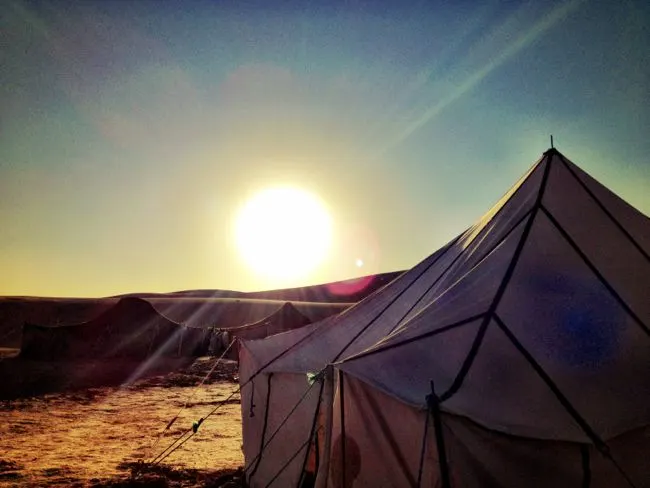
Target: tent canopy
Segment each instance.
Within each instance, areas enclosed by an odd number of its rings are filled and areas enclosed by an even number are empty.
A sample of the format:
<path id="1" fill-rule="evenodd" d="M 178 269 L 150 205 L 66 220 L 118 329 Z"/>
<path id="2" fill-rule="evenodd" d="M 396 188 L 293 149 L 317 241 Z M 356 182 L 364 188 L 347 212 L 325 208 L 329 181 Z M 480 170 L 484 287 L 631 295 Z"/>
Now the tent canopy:
<path id="1" fill-rule="evenodd" d="M 305 326 L 312 321 L 304 315 L 294 306 L 290 302 L 286 302 L 279 308 L 270 315 L 259 321 L 228 329 L 228 332 L 233 336 L 243 340 L 259 339 Z"/>
<path id="2" fill-rule="evenodd" d="M 20 356 L 44 359 L 58 359 L 112 357 L 146 357 L 152 355 L 175 356 L 192 356 L 204 353 L 209 342 L 210 330 L 189 328 L 170 320 L 157 312 L 148 301 L 135 297 L 125 297 L 113 306 L 90 321 L 80 324 L 64 326 L 47 327 L 26 323 L 23 330 L 23 342 Z"/>
<path id="3" fill-rule="evenodd" d="M 607 190 L 555 150 L 550 150 L 513 189 L 457 244 L 462 248 L 457 263 L 447 270 L 443 285 L 431 291 L 429 305 L 408 319 L 372 348 L 338 365 L 340 369 L 409 404 L 424 408 L 433 383 L 445 410 L 462 415 L 492 429 L 525 436 L 572 441 L 593 441 L 595 436 L 606 439 L 650 423 L 650 299 L 650 260 L 646 251 L 650 246 L 650 220 Z"/>

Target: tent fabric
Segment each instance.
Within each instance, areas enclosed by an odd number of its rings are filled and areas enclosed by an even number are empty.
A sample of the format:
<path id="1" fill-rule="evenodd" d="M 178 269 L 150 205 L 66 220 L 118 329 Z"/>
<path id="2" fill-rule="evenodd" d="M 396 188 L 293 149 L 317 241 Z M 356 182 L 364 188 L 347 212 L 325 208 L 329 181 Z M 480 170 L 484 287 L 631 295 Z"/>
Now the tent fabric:
<path id="1" fill-rule="evenodd" d="M 422 277 L 428 276 L 434 282 L 439 276 L 443 263 L 448 263 L 454 259 L 445 258 L 446 251 L 451 250 L 449 245 L 412 270 L 402 275 L 381 289 L 381 293 L 375 293 L 342 313 L 320 322 L 318 327 L 296 348 L 274 361 L 265 368 L 264 372 L 297 372 L 306 373 L 320 370 L 343 355 L 357 353 L 374 344 L 395 328 L 396 324 L 422 305 L 420 300 L 426 289 L 426 283 Z M 423 283 L 419 288 L 412 285 L 419 281 Z"/>
<path id="2" fill-rule="evenodd" d="M 134 297 L 125 297 L 108 310 L 88 322 L 75 325 L 48 327 L 31 324 L 24 324 L 21 357 L 46 360 L 115 357 L 145 358 L 151 356 L 198 356 L 207 352 L 211 331 L 207 329 L 194 329 L 176 323 L 159 314 L 147 301 Z"/>
<path id="3" fill-rule="evenodd" d="M 298 453 L 297 457 L 306 456 L 308 446 L 303 444 L 310 439 L 313 422 L 319 406 L 319 395 L 318 385 L 309 385 L 306 374 L 302 372 L 261 373 L 263 367 L 301 342 L 323 324 L 317 323 L 259 340 L 242 341 L 239 356 L 239 372 L 241 391 L 243 447 L 249 486 L 253 488 L 266 485 L 294 453 Z M 296 460 L 290 467 L 282 471 L 277 486 L 293 486 L 297 484 L 289 481 L 301 475 L 301 467 Z M 328 324 L 334 318 L 330 317 L 323 322 Z M 274 452 L 273 456 L 268 456 L 267 452 Z M 290 418 L 281 426 L 282 422 L 289 417 Z M 262 449 L 265 443 L 269 443 L 267 447 Z M 268 441 L 274 435 L 274 440 Z"/>
<path id="4" fill-rule="evenodd" d="M 431 379 L 446 400 L 443 405 L 447 411 L 468 417 L 481 425 L 510 434 L 579 442 L 593 442 L 595 435 L 604 440 L 650 423 L 650 339 L 647 326 L 650 322 L 650 263 L 577 180 L 571 170 L 575 166 L 556 152 L 549 152 L 528 178 L 542 171 L 544 184 L 537 187 L 532 210 L 520 225 L 526 226 L 520 236 L 516 231 L 502 237 L 501 245 L 417 317 L 363 355 L 338 365 L 342 369 L 409 403 L 423 408 Z M 454 323 L 467 330 L 451 349 L 442 335 L 456 333 Z M 637 235 L 650 234 L 650 221 L 644 219 L 645 229 L 634 229 Z M 452 327 L 435 337 L 435 330 Z M 462 361 L 448 358 L 460 353 Z M 578 411 L 570 414 L 566 403 Z M 476 319 L 465 324 L 464 320 L 479 315 Z M 590 429 L 577 424 L 584 420 Z M 518 190 L 511 198 L 519 201 Z"/>
<path id="5" fill-rule="evenodd" d="M 259 422 L 246 422 L 247 427 L 244 433 L 244 453 L 247 460 L 246 468 L 249 479 L 249 487 L 264 486 L 273 478 L 275 486 L 297 486 L 303 470 L 312 433 L 312 427 L 316 419 L 322 398 L 323 384 L 319 382 L 309 386 L 305 375 L 284 374 L 263 375 L 264 381 L 255 386 L 254 420 L 259 418 Z M 246 406 L 242 403 L 244 411 L 251 405 Z M 272 452 L 273 456 L 266 456 L 267 452 Z"/>
<path id="6" fill-rule="evenodd" d="M 268 336 L 277 334 L 301 327 L 310 323 L 310 319 L 304 315 L 294 306 L 290 302 L 286 302 L 277 310 L 268 316 L 261 320 L 253 323 L 231 328 L 228 331 L 231 336 L 243 340 L 261 339 Z"/>
<path id="7" fill-rule="evenodd" d="M 311 319 L 304 315 L 294 306 L 290 302 L 286 302 L 279 308 L 271 314 L 260 321 L 221 331 L 223 337 L 222 341 L 227 347 L 235 340 L 234 344 L 229 354 L 230 358 L 235 359 L 239 358 L 241 346 L 241 341 L 261 339 L 292 330 L 301 328 L 310 323 Z"/>
<path id="8" fill-rule="evenodd" d="M 250 357 L 259 356 L 250 378 L 292 374 L 293 380 L 303 382 L 298 373 L 319 372 L 332 363 L 345 384 L 354 385 L 352 396 L 318 408 L 333 415 L 330 449 L 326 455 L 329 468 L 318 472 L 317 486 L 342 486 L 379 486 L 416 486 L 412 479 L 426 476 L 419 486 L 435 486 L 438 436 L 448 437 L 449 464 L 458 468 L 449 473 L 451 486 L 519 486 L 522 480 L 540 476 L 540 486 L 583 484 L 587 463 L 608 482 L 589 486 L 631 486 L 646 486 L 650 478 L 639 463 L 650 453 L 650 300 L 646 299 L 650 290 L 650 221 L 552 148 L 476 224 L 410 270 L 334 319 L 319 324 L 295 341 L 285 338 L 265 353 L 263 341 L 251 341 Z M 412 431 L 426 423 L 432 384 L 447 426 L 430 435 L 421 472 L 414 473 L 415 445 L 423 443 Z M 345 438 L 348 429 L 361 437 L 345 453 L 362 459 L 353 485 L 348 476 L 336 481 L 329 475 L 337 469 L 337 431 Z M 297 417 L 280 437 L 310 430 L 309 414 Z M 272 480 L 259 475 L 250 486 L 274 486 Z M 379 463 L 391 467 L 385 476 L 368 470 Z M 491 459 L 489 445 L 508 439 Z M 267 408 L 287 408 L 282 399 L 276 399 Z M 508 459 L 519 459 L 522 465 L 510 467 Z M 499 472 L 512 468 L 513 478 Z M 274 455 L 271 449 L 265 453 L 271 463 Z M 264 426 L 258 428 L 258 435 L 265 435 Z"/>
<path id="9" fill-rule="evenodd" d="M 419 478 L 422 486 L 430 487 L 440 486 L 436 462 L 427 462 L 425 471 L 420 476 L 419 469 L 426 415 L 425 411 L 412 408 L 353 378 L 344 378 L 344 382 L 339 382 L 332 409 L 333 418 L 330 465 L 327 473 L 319 472 L 319 476 L 327 475 L 327 484 L 330 488 L 385 486 L 401 487 L 416 486 Z M 435 441 L 426 454 L 435 461 Z"/>
<path id="10" fill-rule="evenodd" d="M 319 472 L 319 477 L 327 476 L 328 487 L 365 487 L 442 486 L 435 430 L 430 417 L 425 433 L 428 411 L 410 406 L 384 393 L 353 377 L 343 374 L 344 406 L 342 409 L 340 388 L 334 396 L 331 465 L 327 473 Z M 465 418 L 442 412 L 442 425 L 448 473 L 451 487 L 474 488 L 519 488 L 523 486 L 541 488 L 552 486 L 588 486 L 592 488 L 630 486 L 622 473 L 590 444 L 543 440 L 506 435 L 480 426 Z M 650 487 L 650 465 L 646 462 L 650 429 L 646 427 L 631 431 L 610 441 L 609 446 L 612 457 L 616 459 L 625 475 L 638 487 Z M 341 438 L 345 438 L 346 463 L 341 462 Z M 344 431 L 340 424 L 344 412 Z"/>

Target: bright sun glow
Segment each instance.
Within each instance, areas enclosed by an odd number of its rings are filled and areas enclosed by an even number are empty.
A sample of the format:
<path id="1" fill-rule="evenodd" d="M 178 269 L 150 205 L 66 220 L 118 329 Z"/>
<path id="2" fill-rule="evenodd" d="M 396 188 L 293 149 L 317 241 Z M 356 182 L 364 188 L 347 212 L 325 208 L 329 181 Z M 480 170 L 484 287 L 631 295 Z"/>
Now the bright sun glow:
<path id="1" fill-rule="evenodd" d="M 277 280 L 295 279 L 305 276 L 317 267 L 327 254 L 331 241 L 331 219 L 323 203 L 314 194 L 292 187 L 277 187 L 262 191 L 247 202 L 238 215 L 235 232 L 237 247 L 245 261 L 254 271 L 268 279 Z"/>

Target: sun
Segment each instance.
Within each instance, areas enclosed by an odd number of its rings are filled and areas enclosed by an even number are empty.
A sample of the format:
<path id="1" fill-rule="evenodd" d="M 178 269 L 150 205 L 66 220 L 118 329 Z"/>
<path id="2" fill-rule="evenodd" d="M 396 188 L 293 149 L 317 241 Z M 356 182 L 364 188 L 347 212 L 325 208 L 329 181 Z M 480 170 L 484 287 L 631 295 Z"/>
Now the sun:
<path id="1" fill-rule="evenodd" d="M 251 198 L 240 211 L 235 222 L 235 235 L 237 248 L 243 259 L 251 269 L 265 279 L 280 282 L 305 277 L 317 267 L 327 255 L 332 238 L 332 225 L 330 215 L 325 205 L 316 195 L 296 187 L 283 186 L 265 189 Z"/>

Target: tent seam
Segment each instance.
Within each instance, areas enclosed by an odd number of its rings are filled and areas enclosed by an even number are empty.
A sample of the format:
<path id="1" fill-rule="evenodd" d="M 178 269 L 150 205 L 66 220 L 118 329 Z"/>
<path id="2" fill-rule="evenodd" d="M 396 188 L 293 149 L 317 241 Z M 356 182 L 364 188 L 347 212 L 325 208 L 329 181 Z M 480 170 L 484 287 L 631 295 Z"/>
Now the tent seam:
<path id="1" fill-rule="evenodd" d="M 388 335 L 395 331 L 400 325 L 406 325 L 401 323 L 424 298 L 434 286 L 444 278 L 461 256 L 466 254 L 463 249 L 440 275 L 425 291 L 420 297 L 409 309 L 389 332 Z M 532 207 L 521 217 L 513 227 L 509 229 L 503 237 L 496 243 L 485 254 L 468 272 L 471 272 L 472 269 L 479 264 L 511 234 L 533 209 Z M 473 242 L 485 233 L 489 223 L 490 223 L 505 209 L 517 192 L 515 190 L 510 196 L 490 218 L 476 236 L 471 240 Z M 513 188 L 523 185 L 525 180 L 519 179 L 504 195 L 508 194 Z M 536 168 L 533 168 L 526 173 L 529 177 L 535 172 Z M 460 237 L 467 233 L 466 231 L 460 234 L 456 240 L 460 240 Z M 409 323 L 413 318 L 406 322 Z"/>
<path id="2" fill-rule="evenodd" d="M 577 424 L 591 440 L 598 449 L 609 450 L 606 444 L 591 427 L 569 400 L 562 393 L 560 389 L 527 349 L 523 345 L 516 337 L 513 332 L 509 329 L 501 318 L 498 313 L 495 313 L 493 318 L 497 325 L 503 332 L 512 344 L 523 356 L 540 378 L 544 381 L 556 398 Z"/>
<path id="3" fill-rule="evenodd" d="M 417 483 L 417 488 L 421 488 L 422 482 L 422 478 L 424 467 L 424 461 L 426 452 L 428 432 L 429 418 L 429 413 L 428 409 L 425 413 L 425 422 L 422 440 L 422 444 L 421 449 L 419 463 Z"/>
<path id="4" fill-rule="evenodd" d="M 494 244 L 490 250 L 465 273 L 452 284 L 450 285 L 428 305 L 404 323 L 398 323 L 400 329 L 404 329 L 418 318 L 424 314 L 424 312 L 434 305 L 436 301 L 442 298 L 447 293 L 451 291 L 454 287 L 460 283 L 479 266 L 509 237 L 511 233 L 518 228 L 526 218 L 532 213 L 533 209 L 532 207 L 521 216 L 517 221 L 515 225 L 507 231 L 505 235 Z M 398 327 L 395 327 L 387 334 L 386 339 L 399 332 Z M 424 294 L 428 293 L 432 287 L 439 281 L 437 280 Z M 367 350 L 373 347 L 375 346 L 370 346 Z M 403 320 L 406 315 L 400 319 Z M 461 252 L 458 257 L 462 256 Z M 440 278 L 445 274 L 443 273 Z"/>
<path id="5" fill-rule="evenodd" d="M 314 415 L 310 432 L 308 439 L 311 440 L 314 436 L 316 432 L 316 426 L 321 406 L 322 400 L 323 391 L 325 383 L 324 379 L 323 379 L 320 386 L 318 402 Z M 308 447 L 303 461 L 299 479 L 296 488 L 300 488 L 302 481 L 304 477 L 305 469 L 309 455 L 310 448 Z M 318 450 L 318 439 L 316 439 L 316 445 L 315 449 Z M 318 467 L 316 467 L 316 472 L 318 471 Z M 284 469 L 280 471 L 281 473 Z"/>
<path id="6" fill-rule="evenodd" d="M 431 391 L 430 395 L 427 395 L 428 410 L 427 414 L 431 413 L 433 419 L 438 458 L 439 470 L 442 488 L 451 488 L 450 476 L 444 437 L 441 411 L 440 408 L 441 398 L 436 395 L 433 380 L 431 380 L 430 383 Z"/>
<path id="7" fill-rule="evenodd" d="M 497 313 L 494 313 L 494 320 L 512 344 L 524 357 L 529 364 L 551 391 L 567 412 L 590 439 L 601 454 L 614 465 L 617 470 L 630 486 L 635 486 L 631 479 L 614 458 L 608 445 L 591 427 L 579 412 L 562 392 L 552 379 L 530 353 L 516 337 L 513 332 L 509 329 Z"/>
<path id="8" fill-rule="evenodd" d="M 650 337 L 650 329 L 623 299 L 616 291 L 612 285 L 608 281 L 580 248 L 577 243 L 573 240 L 568 232 L 560 224 L 546 207 L 542 205 L 541 207 L 543 212 L 549 219 L 553 225 L 560 233 L 564 239 L 573 249 L 587 266 L 590 270 L 598 279 L 625 310 L 643 330 Z"/>
<path id="9" fill-rule="evenodd" d="M 615 225 L 637 249 L 645 258 L 650 263 L 650 256 L 643 248 L 606 207 L 600 200 L 588 187 L 585 182 L 581 180 L 567 162 L 563 155 L 559 154 L 564 165 L 583 188 Z"/>
<path id="10" fill-rule="evenodd" d="M 346 478 L 345 474 L 346 468 L 346 450 L 345 415 L 344 392 L 344 377 L 343 373 L 339 369 L 339 391 L 340 411 L 341 445 L 341 469 L 342 487 L 346 487 Z"/>
<path id="11" fill-rule="evenodd" d="M 459 234 L 456 238 L 454 238 L 438 256 L 420 273 L 400 292 L 375 316 L 341 349 L 337 355 L 333 358 L 332 362 L 337 361 L 346 350 L 373 324 L 412 286 L 440 260 L 460 239 L 463 234 Z"/>
<path id="12" fill-rule="evenodd" d="M 538 213 L 548 180 L 552 158 L 552 154 L 547 154 L 544 160 L 546 164 L 534 206 L 519 241 L 493 300 L 485 316 L 474 341 L 467 356 L 454 380 L 450 386 L 440 397 L 441 402 L 448 400 L 460 389 L 465 378 L 469 372 L 479 351 L 487 330 L 488 325 L 495 314 L 496 310 L 514 272 L 524 248 L 536 217 Z"/>
<path id="13" fill-rule="evenodd" d="M 335 365 L 350 362 L 368 356 L 391 349 L 403 346 L 421 339 L 431 337 L 468 324 L 486 315 L 486 313 L 485 312 L 463 319 L 443 327 L 437 329 L 405 340 L 400 342 L 369 350 L 363 351 L 357 354 L 331 364 Z"/>
<path id="14" fill-rule="evenodd" d="M 265 408 L 264 420 L 261 439 L 260 447 L 255 465 L 253 469 L 249 475 L 249 481 L 254 476 L 261 462 L 262 456 L 263 451 L 265 447 L 265 440 L 268 422 L 268 416 L 270 403 L 271 393 L 271 381 L 273 373 L 268 374 L 267 387 L 267 396 Z"/>

